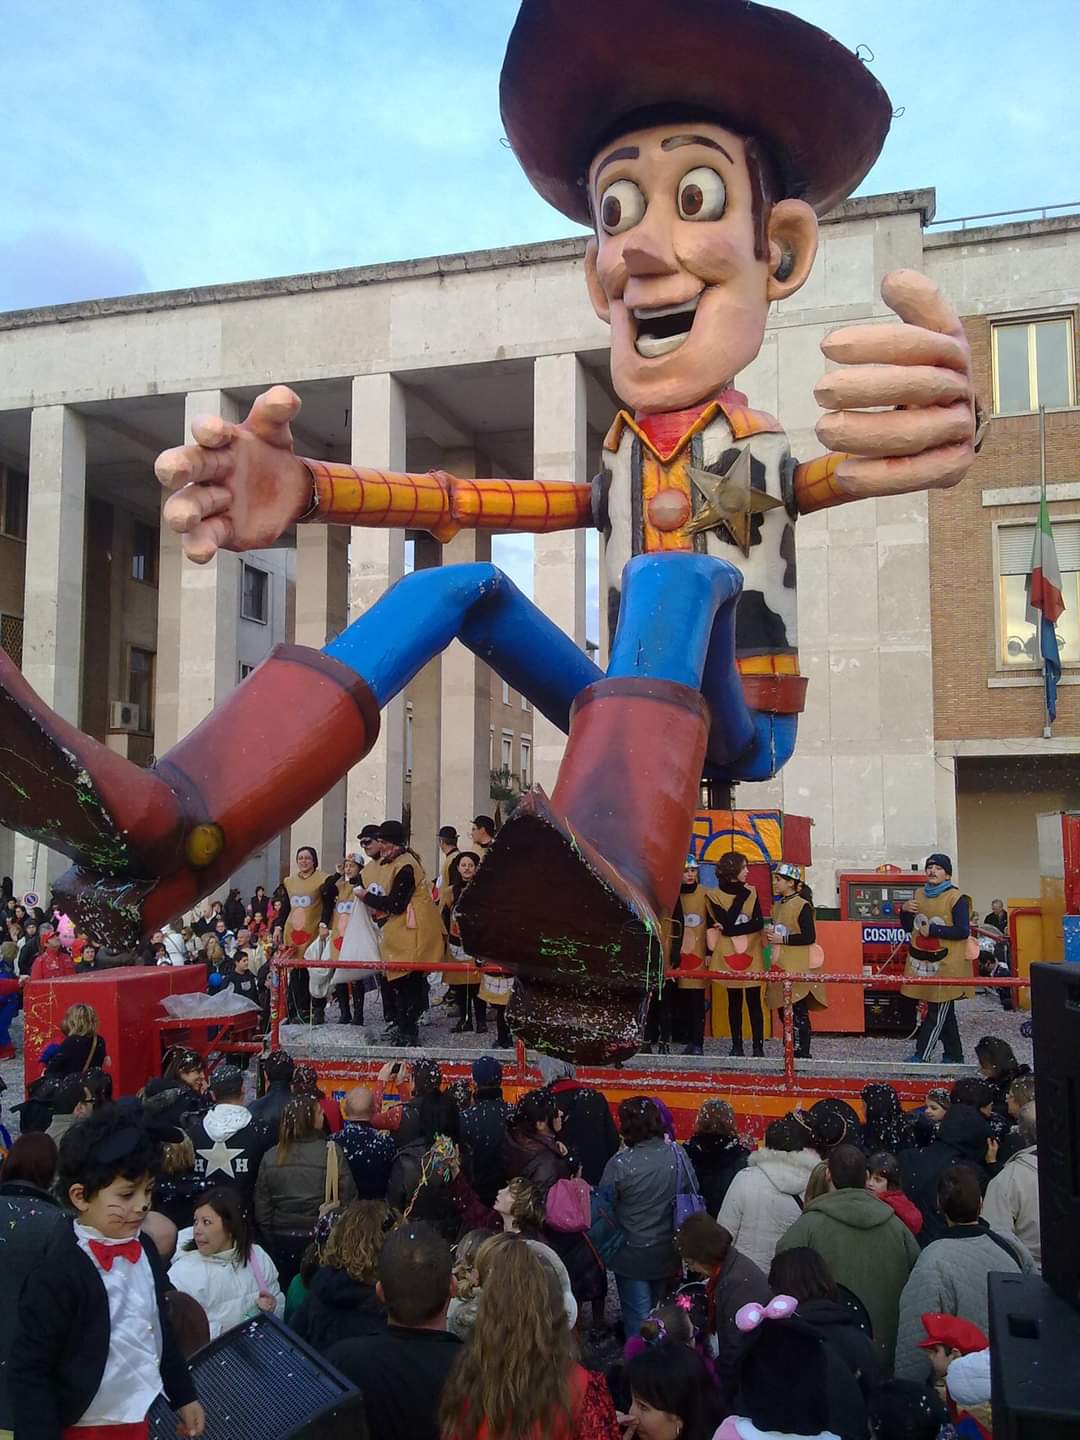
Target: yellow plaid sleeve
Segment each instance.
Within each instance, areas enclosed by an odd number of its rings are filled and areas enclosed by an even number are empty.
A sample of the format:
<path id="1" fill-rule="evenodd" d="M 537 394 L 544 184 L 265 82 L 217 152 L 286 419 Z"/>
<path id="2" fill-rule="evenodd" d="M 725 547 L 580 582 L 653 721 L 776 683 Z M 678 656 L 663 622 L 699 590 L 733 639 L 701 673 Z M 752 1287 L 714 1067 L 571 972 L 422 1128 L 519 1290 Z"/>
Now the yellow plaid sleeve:
<path id="1" fill-rule="evenodd" d="M 799 513 L 808 514 L 848 502 L 852 497 L 841 488 L 836 478 L 836 470 L 842 462 L 853 457 L 845 453 L 834 453 L 830 452 L 811 461 L 798 464 L 795 468 L 793 477 L 795 501 Z"/>
<path id="2" fill-rule="evenodd" d="M 548 533 L 592 525 L 592 496 L 591 485 L 537 480 L 461 479 L 442 471 L 413 474 L 360 468 L 335 462 L 304 460 L 315 482 L 313 508 L 301 518 L 308 523 L 336 523 L 362 526 L 426 530 L 441 541 L 448 541 L 461 529 L 484 529 L 523 533 Z"/>

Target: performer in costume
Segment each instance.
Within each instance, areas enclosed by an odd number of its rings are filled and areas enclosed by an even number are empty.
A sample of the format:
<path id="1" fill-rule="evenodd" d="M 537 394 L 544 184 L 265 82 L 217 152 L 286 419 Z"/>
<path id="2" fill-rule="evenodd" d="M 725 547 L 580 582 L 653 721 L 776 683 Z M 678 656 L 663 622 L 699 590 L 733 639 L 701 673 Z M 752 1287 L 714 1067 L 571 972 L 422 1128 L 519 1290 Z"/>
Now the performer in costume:
<path id="1" fill-rule="evenodd" d="M 387 821 L 379 827 L 380 861 L 377 881 L 360 897 L 380 927 L 380 949 L 388 984 L 394 989 L 394 1032 L 391 1043 L 416 1046 L 419 1042 L 418 1023 L 426 1004 L 427 972 L 423 970 L 396 970 L 393 962 L 416 961 L 437 969 L 445 957 L 446 938 L 422 864 L 414 852 L 406 848 L 406 835 L 399 821 Z"/>
<path id="2" fill-rule="evenodd" d="M 458 833 L 452 826 L 442 826 L 438 832 L 437 841 L 440 854 L 436 898 L 444 925 L 449 931 L 449 913 L 454 901 L 449 893 L 449 868 L 456 856 L 460 853 L 458 843 Z"/>
<path id="3" fill-rule="evenodd" d="M 770 920 L 765 935 L 771 954 L 770 968 L 778 968 L 789 973 L 807 973 L 815 967 L 816 929 L 813 906 L 803 893 L 801 868 L 781 862 L 774 872 L 774 900 Z M 792 994 L 792 1015 L 794 1051 L 797 1058 L 810 1058 L 812 1034 L 809 1010 L 828 1008 L 823 986 L 800 983 L 794 986 Z M 784 1003 L 783 984 L 772 981 L 765 988 L 765 1003 L 770 1010 L 780 1011 Z"/>
<path id="4" fill-rule="evenodd" d="M 463 947 L 455 910 L 467 887 L 475 877 L 481 859 L 471 851 L 455 852 L 448 865 L 445 889 L 440 886 L 440 898 L 445 895 L 449 954 L 456 961 L 472 960 Z M 474 1028 L 474 1013 L 476 1033 L 487 1033 L 486 1005 L 478 994 L 482 976 L 478 970 L 474 975 L 460 972 L 454 973 L 451 988 L 461 1012 L 460 1018 L 451 1033 L 473 1032 Z"/>
<path id="5" fill-rule="evenodd" d="M 326 1007 L 333 974 L 333 965 L 327 963 L 334 959 L 333 940 L 331 926 L 320 920 L 315 939 L 304 949 L 303 958 L 311 962 L 320 961 L 319 968 L 306 971 L 308 979 L 311 1010 L 311 1024 L 323 1026 L 326 1022 Z"/>
<path id="6" fill-rule="evenodd" d="M 968 945 L 971 919 L 969 902 L 952 881 L 953 868 L 950 856 L 939 852 L 929 856 L 925 864 L 926 882 L 902 908 L 900 920 L 911 937 L 906 973 L 911 976 L 970 979 L 974 971 Z M 900 993 L 927 1005 L 927 1014 L 916 1031 L 914 1061 L 930 1061 L 940 1040 L 943 1045 L 945 1063 L 963 1063 L 963 1049 L 955 1012 L 956 1000 L 972 997 L 973 989 L 963 986 L 930 988 L 904 987 Z"/>
<path id="7" fill-rule="evenodd" d="M 708 967 L 714 976 L 722 976 L 722 983 L 713 983 L 712 996 L 715 1014 L 722 994 L 726 992 L 732 1056 L 743 1056 L 743 1001 L 744 993 L 751 1026 L 752 1055 L 763 1057 L 763 1018 L 760 983 L 738 979 L 739 975 L 748 970 L 760 971 L 764 966 L 762 935 L 764 923 L 757 891 L 748 883 L 748 863 L 743 855 L 731 852 L 721 857 L 716 867 L 717 887 L 706 892 L 706 906 L 712 946 Z"/>
<path id="8" fill-rule="evenodd" d="M 681 920 L 679 971 L 676 982 L 679 1015 L 686 1042 L 684 1055 L 703 1055 L 706 1004 L 707 942 L 708 917 L 706 890 L 700 885 L 699 866 L 695 857 L 691 854 L 687 859 L 676 914 Z"/>
<path id="9" fill-rule="evenodd" d="M 358 890 L 362 887 L 362 868 L 356 857 L 349 855 L 343 862 L 341 876 L 336 890 L 332 928 L 334 958 L 339 958 Z M 336 971 L 333 977 L 333 993 L 339 1007 L 341 1023 L 362 1026 L 364 1022 L 364 999 L 365 989 L 363 977 L 346 970 Z"/>
<path id="10" fill-rule="evenodd" d="M 523 0 L 500 78 L 507 140 L 534 186 L 567 216 L 594 228 L 583 265 L 593 308 L 612 328 L 612 379 L 624 409 L 606 441 L 604 471 L 593 484 L 409 476 L 295 457 L 290 427 L 300 400 L 282 386 L 261 395 L 242 424 L 200 417 L 191 444 L 160 456 L 157 474 L 171 491 L 164 515 L 194 561 L 270 544 L 296 521 L 423 528 L 444 542 L 464 527 L 535 533 L 594 526 L 600 530 L 616 631 L 606 676 L 490 564 L 418 570 L 400 582 L 322 651 L 281 647 L 151 771 L 140 771 L 52 714 L 0 655 L 0 722 L 13 743 L 0 780 L 0 819 L 78 861 L 59 884 L 67 906 L 101 938 L 127 938 L 189 908 L 336 782 L 376 741 L 379 709 L 456 636 L 570 736 L 553 794 L 531 791 L 499 834 L 459 916 L 467 948 L 516 970 L 513 1023 L 523 1038 L 579 1059 L 614 1059 L 638 1048 L 644 1003 L 662 959 L 658 939 L 675 905 L 702 773 L 730 782 L 772 775 L 791 753 L 805 684 L 797 662 L 794 521 L 800 515 L 859 498 L 955 485 L 970 466 L 977 431 L 969 352 L 958 318 L 929 281 L 908 271 L 885 277 L 881 294 L 903 323 L 846 328 L 822 342 L 834 367 L 815 391 L 829 409 L 817 431 L 833 454 L 796 464 L 776 419 L 750 409 L 731 383 L 758 355 L 770 304 L 795 294 L 811 272 L 818 219 L 854 190 L 876 159 L 891 121 L 890 99 L 860 59 L 811 24 L 748 0 L 592 0 L 585 6 Z"/>
<path id="11" fill-rule="evenodd" d="M 296 869 L 281 882 L 288 895 L 290 907 L 283 929 L 283 943 L 302 957 L 308 946 L 316 939 L 323 909 L 324 895 L 334 878 L 320 870 L 317 852 L 312 846 L 301 846 L 295 854 Z M 306 970 L 299 969 L 289 972 L 289 1015 L 309 1023 L 311 1017 L 311 999 L 309 975 Z"/>

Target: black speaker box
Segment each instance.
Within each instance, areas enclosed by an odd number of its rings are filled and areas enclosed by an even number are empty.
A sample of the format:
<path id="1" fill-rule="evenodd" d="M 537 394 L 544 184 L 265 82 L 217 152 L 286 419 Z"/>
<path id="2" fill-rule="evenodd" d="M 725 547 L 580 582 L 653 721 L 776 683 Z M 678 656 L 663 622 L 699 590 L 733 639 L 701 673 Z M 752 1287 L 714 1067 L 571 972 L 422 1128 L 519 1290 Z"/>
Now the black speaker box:
<path id="1" fill-rule="evenodd" d="M 1080 1435 L 1080 1312 L 1053 1293 L 1037 1276 L 993 1272 L 988 1276 L 993 1424 L 994 1440 L 1076 1440 Z"/>
<path id="2" fill-rule="evenodd" d="M 1039 964 L 1031 966 L 1036 1101 L 1038 1129 L 1038 1169 L 1040 1208 L 1040 1236 L 1043 1279 L 1067 1302 L 1080 1303 L 1080 964 Z"/>
<path id="3" fill-rule="evenodd" d="M 221 1335 L 193 1356 L 190 1363 L 194 1383 L 207 1417 L 205 1440 L 370 1440 L 359 1390 L 273 1316 L 263 1314 Z M 151 1409 L 149 1423 L 151 1440 L 175 1440 L 177 1419 L 162 1395 Z"/>

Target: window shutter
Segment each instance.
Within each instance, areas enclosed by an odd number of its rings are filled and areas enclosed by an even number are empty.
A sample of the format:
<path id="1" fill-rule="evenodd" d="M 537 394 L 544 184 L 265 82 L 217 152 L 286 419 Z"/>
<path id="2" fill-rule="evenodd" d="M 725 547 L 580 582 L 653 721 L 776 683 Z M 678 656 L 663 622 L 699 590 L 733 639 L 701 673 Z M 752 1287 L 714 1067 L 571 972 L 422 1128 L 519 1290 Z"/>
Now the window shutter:
<path id="1" fill-rule="evenodd" d="M 999 571 L 1000 575 L 1027 574 L 1030 566 L 1035 529 L 1033 524 L 1018 525 L 1002 525 L 998 531 L 999 557 Z M 1080 520 L 1054 523 L 1053 532 L 1061 573 L 1080 570 Z"/>

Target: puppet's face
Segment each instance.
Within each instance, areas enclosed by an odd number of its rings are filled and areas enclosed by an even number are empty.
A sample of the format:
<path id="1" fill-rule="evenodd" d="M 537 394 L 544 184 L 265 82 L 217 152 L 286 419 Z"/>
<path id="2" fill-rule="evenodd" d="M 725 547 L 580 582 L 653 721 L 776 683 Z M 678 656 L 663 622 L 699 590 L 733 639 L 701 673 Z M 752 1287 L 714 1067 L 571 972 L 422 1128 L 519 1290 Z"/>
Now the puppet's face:
<path id="1" fill-rule="evenodd" d="M 747 155 L 746 141 L 721 126 L 698 120 L 681 125 L 665 125 L 629 133 L 604 146 L 594 159 L 587 176 L 597 232 L 586 253 L 587 282 L 596 313 L 611 324 L 611 376 L 618 396 L 629 408 L 654 413 L 690 407 L 712 398 L 756 357 L 762 343 L 769 302 L 793 293 L 806 280 L 816 251 L 817 219 L 806 203 L 788 198 L 769 208 L 765 177 Z"/>

